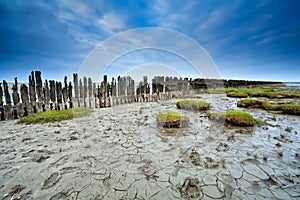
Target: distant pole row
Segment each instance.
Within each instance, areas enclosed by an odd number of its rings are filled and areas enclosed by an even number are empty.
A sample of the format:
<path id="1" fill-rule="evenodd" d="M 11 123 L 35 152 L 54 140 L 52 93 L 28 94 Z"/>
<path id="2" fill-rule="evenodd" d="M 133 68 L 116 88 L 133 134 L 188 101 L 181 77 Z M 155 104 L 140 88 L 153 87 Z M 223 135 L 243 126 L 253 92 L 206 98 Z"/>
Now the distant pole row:
<path id="1" fill-rule="evenodd" d="M 113 106 L 126 103 L 155 101 L 173 98 L 174 96 L 187 94 L 197 92 L 204 89 L 230 87 L 240 87 L 252 85 L 267 84 L 273 84 L 279 82 L 265 82 L 234 80 L 206 79 L 194 79 L 171 77 L 157 76 L 152 79 L 152 83 L 148 83 L 148 77 L 144 76 L 142 81 L 137 84 L 130 76 L 113 78 L 109 83 L 107 75 L 104 75 L 102 83 L 93 83 L 91 78 L 83 77 L 83 79 L 79 78 L 77 73 L 73 73 L 73 82 L 68 80 L 65 75 L 63 83 L 58 81 L 50 80 L 45 80 L 43 84 L 40 71 L 32 71 L 28 79 L 28 84 L 21 84 L 19 91 L 17 78 L 14 79 L 14 83 L 12 87 L 12 94 L 9 93 L 8 83 L 3 79 L 3 87 L 0 82 L 0 120 L 11 119 L 16 119 L 29 114 L 50 110 L 58 110 L 79 107 L 100 108 Z"/>

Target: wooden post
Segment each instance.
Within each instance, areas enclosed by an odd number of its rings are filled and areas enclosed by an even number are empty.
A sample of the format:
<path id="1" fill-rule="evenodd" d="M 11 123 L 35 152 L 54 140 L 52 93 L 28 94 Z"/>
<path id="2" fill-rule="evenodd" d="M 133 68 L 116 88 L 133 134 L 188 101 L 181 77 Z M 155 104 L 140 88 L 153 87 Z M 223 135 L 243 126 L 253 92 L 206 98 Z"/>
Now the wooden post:
<path id="1" fill-rule="evenodd" d="M 93 91 L 94 105 L 95 103 L 94 107 L 97 108 L 98 108 L 97 93 L 97 88 L 96 83 L 93 83 Z"/>
<path id="2" fill-rule="evenodd" d="M 68 89 L 67 76 L 65 76 L 64 79 L 64 87 L 62 88 L 62 92 L 64 105 L 64 109 L 68 109 L 67 105 L 68 101 Z"/>
<path id="3" fill-rule="evenodd" d="M 35 71 L 35 75 L 36 87 L 36 92 L 38 99 L 39 110 L 41 107 L 41 105 L 43 102 L 44 101 L 42 91 L 42 85 L 41 72 L 39 71 Z"/>
<path id="4" fill-rule="evenodd" d="M 85 76 L 83 79 L 83 95 L 84 107 L 87 107 L 87 102 L 86 104 L 87 99 L 88 87 L 87 79 Z"/>
<path id="5" fill-rule="evenodd" d="M 22 104 L 24 105 L 23 110 L 24 108 L 24 112 L 23 116 L 27 116 L 28 114 L 28 108 L 29 102 L 28 89 L 27 85 L 23 84 L 22 84 L 20 89 L 21 91 L 21 96 Z"/>
<path id="6" fill-rule="evenodd" d="M 84 95 L 82 94 L 84 94 L 83 90 L 83 86 L 82 81 L 83 80 L 79 79 L 79 99 L 81 103 L 81 99 L 82 100 Z"/>
<path id="7" fill-rule="evenodd" d="M 3 102 L 4 104 L 3 99 L 3 92 L 2 83 L 0 83 L 0 106 L 3 106 Z"/>
<path id="8" fill-rule="evenodd" d="M 89 108 L 92 108 L 91 101 L 92 103 L 93 91 L 93 85 L 92 80 L 89 76 L 88 81 L 88 95 L 89 99 L 88 97 L 89 101 Z"/>
<path id="9" fill-rule="evenodd" d="M 14 105 L 17 105 L 20 101 L 20 97 L 18 91 L 18 84 L 17 77 L 15 77 L 14 80 L 15 82 L 12 88 L 13 92 L 12 97 L 13 95 L 13 99 Z"/>
<path id="10" fill-rule="evenodd" d="M 50 105 L 50 110 L 54 109 L 53 108 L 53 103 L 54 105 L 56 101 L 55 88 L 55 82 L 54 80 L 50 80 L 49 82 L 50 86 L 50 98 L 51 102 Z"/>
<path id="11" fill-rule="evenodd" d="M 45 110 L 49 108 L 50 98 L 50 92 L 47 79 L 46 78 L 45 83 L 43 90 L 43 96 L 45 108 Z"/>
<path id="12" fill-rule="evenodd" d="M 32 71 L 30 76 L 29 77 L 29 96 L 31 104 L 32 109 L 33 107 L 33 112 L 36 113 L 37 113 L 36 102 L 36 97 L 35 84 L 34 71 Z"/>
<path id="13" fill-rule="evenodd" d="M 62 83 L 57 81 L 56 82 L 56 97 L 57 99 L 56 110 L 60 110 L 62 105 Z"/>
<path id="14" fill-rule="evenodd" d="M 77 100 L 77 106 L 80 107 L 79 95 L 78 88 L 78 75 L 79 74 L 75 73 L 73 75 L 74 91 L 75 95 L 75 100 Z"/>
<path id="15" fill-rule="evenodd" d="M 68 90 L 69 105 L 69 108 L 73 108 L 73 99 L 72 90 L 73 88 L 71 80 L 69 83 Z"/>
<path id="16" fill-rule="evenodd" d="M 5 115 L 3 106 L 0 106 L 0 120 L 3 121 L 5 120 Z"/>
<path id="17" fill-rule="evenodd" d="M 3 79 L 3 84 L 5 99 L 6 105 L 10 105 L 11 103 L 11 97 L 9 93 L 8 86 L 7 82 L 4 80 Z"/>

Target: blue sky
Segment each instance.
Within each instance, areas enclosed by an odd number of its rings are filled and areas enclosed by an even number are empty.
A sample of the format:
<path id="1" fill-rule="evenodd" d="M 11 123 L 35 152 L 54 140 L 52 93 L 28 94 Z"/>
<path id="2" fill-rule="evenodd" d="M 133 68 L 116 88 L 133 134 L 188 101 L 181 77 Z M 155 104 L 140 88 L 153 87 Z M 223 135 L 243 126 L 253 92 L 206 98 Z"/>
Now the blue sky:
<path id="1" fill-rule="evenodd" d="M 94 49 L 97 44 L 118 33 L 136 28 L 149 27 L 161 27 L 177 31 L 184 34 L 198 42 L 207 52 L 216 64 L 222 78 L 262 80 L 300 81 L 300 0 L 260 0 L 256 1 L 230 0 L 221 1 L 217 0 L 206 1 L 202 0 L 178 1 L 153 0 L 141 1 L 134 0 L 126 1 L 103 1 L 54 0 L 26 1 L 2 0 L 0 4 L 0 78 L 11 82 L 16 75 L 22 81 L 26 81 L 31 70 L 41 70 L 43 78 L 61 80 L 65 74 L 70 78 L 73 72 L 77 72 L 87 55 Z M 131 53 L 120 58 L 108 70 L 111 74 L 120 75 L 128 72 L 127 66 L 139 67 L 137 66 L 149 67 L 149 63 L 153 63 L 158 66 L 168 66 L 172 68 L 182 68 L 184 62 L 167 53 L 157 50 L 146 50 Z"/>

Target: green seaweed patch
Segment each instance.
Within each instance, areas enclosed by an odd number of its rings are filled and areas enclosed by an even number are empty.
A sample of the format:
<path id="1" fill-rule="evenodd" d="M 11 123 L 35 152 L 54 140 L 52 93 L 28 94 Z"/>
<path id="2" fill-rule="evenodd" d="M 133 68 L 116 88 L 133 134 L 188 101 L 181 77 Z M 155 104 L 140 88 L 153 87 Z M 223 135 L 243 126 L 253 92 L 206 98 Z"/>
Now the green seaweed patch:
<path id="1" fill-rule="evenodd" d="M 172 128 L 172 127 L 177 128 L 187 126 L 189 122 L 189 118 L 186 116 L 181 115 L 179 112 L 168 110 L 166 110 L 161 112 L 156 115 L 156 119 L 159 125 L 162 125 L 163 127 Z"/>
<path id="2" fill-rule="evenodd" d="M 183 96 L 178 96 L 178 99 L 201 99 L 202 97 L 201 96 L 193 95 L 181 95 Z"/>
<path id="3" fill-rule="evenodd" d="M 248 96 L 251 97 L 264 97 L 272 99 L 277 98 L 298 98 L 300 97 L 300 93 L 299 91 L 287 90 L 271 88 L 255 87 L 257 88 L 252 87 L 254 88 L 227 88 L 225 89 L 227 97 L 239 97 L 243 98 Z"/>
<path id="4" fill-rule="evenodd" d="M 240 92 L 229 92 L 225 94 L 229 97 L 238 98 L 247 98 L 248 97 L 248 93 Z"/>
<path id="5" fill-rule="evenodd" d="M 228 97 L 239 98 L 247 98 L 248 96 L 248 92 L 249 94 L 250 89 L 246 88 L 226 88 L 225 90 L 226 94 Z"/>
<path id="6" fill-rule="evenodd" d="M 300 115 L 300 107 L 299 105 L 287 104 L 280 104 L 278 105 L 274 104 L 270 104 L 269 102 L 262 100 L 258 99 L 254 99 L 248 98 L 250 99 L 244 99 L 237 102 L 237 106 L 239 107 L 252 108 L 257 108 L 266 110 L 271 111 L 277 113 L 289 114 L 294 115 Z"/>
<path id="7" fill-rule="evenodd" d="M 193 100 L 181 100 L 176 103 L 177 108 L 181 109 L 192 110 L 208 110 L 210 107 L 210 103 L 204 102 L 205 101 Z"/>
<path id="8" fill-rule="evenodd" d="M 93 111 L 91 110 L 92 109 L 80 107 L 82 108 L 77 108 L 62 110 L 55 110 L 43 112 L 32 114 L 29 115 L 20 119 L 19 119 L 17 123 L 26 124 L 49 123 L 47 122 L 58 122 L 64 120 L 81 117 L 87 116 Z"/>
<path id="9" fill-rule="evenodd" d="M 299 115 L 300 115 L 300 106 L 298 105 L 285 104 L 282 104 L 277 106 L 278 107 L 278 111 L 279 110 L 284 114 Z"/>
<path id="10" fill-rule="evenodd" d="M 273 126 L 264 120 L 259 119 L 255 119 L 257 126 Z"/>
<path id="11" fill-rule="evenodd" d="M 210 94 L 224 94 L 225 93 L 225 89 L 223 88 L 217 88 L 215 89 L 207 90 L 207 93 Z"/>
<path id="12" fill-rule="evenodd" d="M 237 106 L 239 107 L 254 108 L 264 108 L 265 102 L 263 100 L 248 98 L 247 99 L 243 99 L 237 102 Z"/>
<path id="13" fill-rule="evenodd" d="M 237 110 L 229 110 L 225 112 L 222 112 L 210 113 L 208 116 L 210 120 L 214 121 L 225 122 L 228 124 L 232 124 L 232 125 L 245 127 L 246 126 L 254 126 L 254 125 L 256 122 L 252 115 L 246 112 Z"/>

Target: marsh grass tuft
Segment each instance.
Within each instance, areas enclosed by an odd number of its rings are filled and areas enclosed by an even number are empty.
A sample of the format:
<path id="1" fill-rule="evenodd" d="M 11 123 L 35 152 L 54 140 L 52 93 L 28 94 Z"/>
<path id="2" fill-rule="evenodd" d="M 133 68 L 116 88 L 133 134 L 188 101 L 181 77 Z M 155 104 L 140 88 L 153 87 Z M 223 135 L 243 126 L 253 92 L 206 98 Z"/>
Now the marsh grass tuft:
<path id="1" fill-rule="evenodd" d="M 181 109 L 192 110 L 208 110 L 210 108 L 210 104 L 206 102 L 197 100 L 181 100 L 176 103 L 177 108 Z"/>
<path id="2" fill-rule="evenodd" d="M 251 88 L 226 88 L 225 91 L 228 97 L 246 98 L 249 97 L 264 97 L 272 99 L 277 98 L 300 98 L 300 91 L 289 90 L 277 89 L 270 87 L 271 88 L 258 87 L 255 87 Z"/>
<path id="3" fill-rule="evenodd" d="M 267 122 L 263 120 L 259 119 L 255 119 L 257 126 L 270 126 L 272 125 Z"/>
<path id="4" fill-rule="evenodd" d="M 18 120 L 18 123 L 30 124 L 43 123 L 54 122 L 58 122 L 64 120 L 81 117 L 87 116 L 93 111 L 91 110 L 92 109 L 80 107 L 82 108 L 76 108 L 64 110 L 60 110 L 60 111 L 55 110 L 37 113 L 29 115 Z"/>
<path id="5" fill-rule="evenodd" d="M 208 119 L 215 121 L 226 122 L 226 123 L 238 126 L 253 126 L 256 122 L 252 115 L 246 112 L 237 110 L 229 110 L 225 112 L 222 112 L 210 113 L 208 117 L 210 118 Z"/>
<path id="6" fill-rule="evenodd" d="M 271 104 L 268 102 L 264 100 L 248 98 L 246 99 L 245 99 L 238 101 L 237 105 L 238 107 L 253 108 L 257 108 L 266 110 L 271 111 L 277 113 L 287 114 L 296 115 L 300 115 L 300 107 L 299 105 L 287 104 L 278 104 L 280 105 L 275 104 Z"/>
<path id="7" fill-rule="evenodd" d="M 175 127 L 177 128 L 188 125 L 189 119 L 187 116 L 184 116 L 179 113 L 175 111 L 167 110 L 166 110 L 157 114 L 156 117 L 158 124 L 168 128 Z"/>

